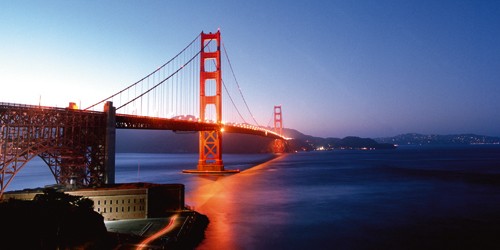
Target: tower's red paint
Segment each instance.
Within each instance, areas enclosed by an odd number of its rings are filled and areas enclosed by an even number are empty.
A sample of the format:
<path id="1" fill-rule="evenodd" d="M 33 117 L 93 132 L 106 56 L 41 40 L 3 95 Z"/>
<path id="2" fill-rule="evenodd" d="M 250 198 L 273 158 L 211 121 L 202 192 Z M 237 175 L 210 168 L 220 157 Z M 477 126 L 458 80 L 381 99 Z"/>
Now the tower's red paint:
<path id="1" fill-rule="evenodd" d="M 277 134 L 282 135 L 283 126 L 282 119 L 282 110 L 280 105 L 278 106 L 274 106 L 274 129 Z"/>
<path id="2" fill-rule="evenodd" d="M 215 33 L 208 33 L 210 34 L 201 33 L 200 74 L 200 118 L 203 123 L 206 119 L 205 114 L 208 105 L 215 105 L 216 121 L 217 125 L 222 123 L 222 92 L 221 85 L 222 81 L 221 72 L 221 54 L 220 49 L 221 45 L 220 30 Z M 200 171 L 224 171 L 224 168 L 222 158 L 222 133 L 219 129 L 214 131 L 200 131 L 199 136 L 199 160 L 197 168 Z M 215 95 L 207 95 L 206 90 L 208 81 L 215 82 Z M 216 66 L 215 71 L 206 71 L 205 66 L 205 62 L 212 59 Z M 216 42 L 217 50 L 215 51 L 207 51 L 205 45 L 209 42 Z"/>
<path id="3" fill-rule="evenodd" d="M 283 136 L 283 129 L 282 110 L 280 105 L 278 106 L 274 106 L 274 110 L 273 114 L 274 118 L 274 131 L 280 135 L 281 136 Z M 285 151 L 285 141 L 281 139 L 276 139 L 274 140 L 273 149 L 274 153 L 284 153 Z"/>

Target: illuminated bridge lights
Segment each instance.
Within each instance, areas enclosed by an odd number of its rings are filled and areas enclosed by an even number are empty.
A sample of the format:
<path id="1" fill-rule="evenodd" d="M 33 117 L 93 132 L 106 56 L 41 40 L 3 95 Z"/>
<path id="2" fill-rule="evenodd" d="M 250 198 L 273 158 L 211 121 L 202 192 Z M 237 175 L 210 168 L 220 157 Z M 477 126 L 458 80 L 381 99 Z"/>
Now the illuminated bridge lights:
<path id="1" fill-rule="evenodd" d="M 0 102 L 0 148 L 3 154 L 0 160 L 0 197 L 8 184 L 29 159 L 39 156 L 46 161 L 58 182 L 64 184 L 70 179 L 72 172 L 78 173 L 74 164 L 67 161 L 68 157 L 79 161 L 85 156 L 85 174 L 78 182 L 87 185 L 102 185 L 114 178 L 114 162 L 116 129 L 148 129 L 182 131 L 200 131 L 200 156 L 198 165 L 200 170 L 223 170 L 221 139 L 223 133 L 238 133 L 262 136 L 282 141 L 291 139 L 282 135 L 282 119 L 281 106 L 274 106 L 274 130 L 246 123 L 222 121 L 222 95 L 221 46 L 220 31 L 216 33 L 203 33 L 195 39 L 179 54 L 147 76 L 97 103 L 83 110 L 73 103 L 66 108 L 49 107 L 37 105 L 9 104 Z M 196 91 L 195 85 L 188 88 L 174 84 L 172 76 L 176 75 L 175 82 L 182 82 L 182 69 L 191 62 L 195 62 L 197 57 L 200 63 L 199 92 L 198 102 L 192 98 Z M 10 147 L 7 140 L 14 137 L 23 144 L 11 158 L 5 159 L 5 148 Z M 193 51 L 200 51 L 193 55 L 179 56 L 191 46 L 197 40 L 201 46 Z M 163 72 L 169 69 L 170 62 L 175 62 L 181 67 L 174 72 Z M 90 110 L 105 103 L 103 112 Z M 205 60 L 214 62 L 214 68 L 208 65 L 205 71 Z M 113 108 L 113 100 L 121 104 Z M 192 78 L 194 71 L 185 73 Z M 192 103 L 185 103 L 180 100 L 192 100 Z M 208 117 L 204 116 L 206 111 L 210 111 Z M 198 84 L 196 79 L 190 84 Z M 117 114 L 117 110 L 124 113 Z M 68 149 L 78 153 L 69 152 Z M 192 67 L 195 71 L 198 67 Z M 107 176 L 112 172 L 113 176 Z"/>

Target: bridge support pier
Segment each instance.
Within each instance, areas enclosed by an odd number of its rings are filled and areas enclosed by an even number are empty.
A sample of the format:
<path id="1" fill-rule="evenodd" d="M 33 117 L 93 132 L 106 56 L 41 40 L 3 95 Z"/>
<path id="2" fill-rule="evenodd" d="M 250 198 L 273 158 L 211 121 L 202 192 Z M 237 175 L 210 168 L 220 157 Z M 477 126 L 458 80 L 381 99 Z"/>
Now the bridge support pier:
<path id="1" fill-rule="evenodd" d="M 112 102 L 109 101 L 104 104 L 104 111 L 106 114 L 105 151 L 105 160 L 104 164 L 105 172 L 104 180 L 105 184 L 115 184 L 115 160 L 116 146 L 115 148 L 116 140 L 116 108 L 114 107 Z"/>
<path id="2" fill-rule="evenodd" d="M 286 142 L 284 140 L 280 139 L 274 139 L 273 144 L 273 153 L 280 154 L 285 153 L 286 151 Z"/>
<path id="3" fill-rule="evenodd" d="M 219 131 L 200 131 L 199 138 L 200 139 L 199 144 L 200 150 L 199 148 L 200 157 L 198 162 L 197 171 L 224 171 L 224 167 L 222 159 L 222 133 Z"/>

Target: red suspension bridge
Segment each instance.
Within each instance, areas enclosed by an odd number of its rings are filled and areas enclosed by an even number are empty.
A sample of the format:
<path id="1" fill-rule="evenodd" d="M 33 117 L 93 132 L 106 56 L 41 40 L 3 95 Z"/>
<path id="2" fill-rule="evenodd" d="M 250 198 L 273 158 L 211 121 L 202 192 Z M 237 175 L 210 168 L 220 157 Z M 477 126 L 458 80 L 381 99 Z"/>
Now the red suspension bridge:
<path id="1" fill-rule="evenodd" d="M 275 106 L 273 114 L 274 128 L 260 126 L 251 112 L 236 78 L 228 55 L 218 33 L 202 33 L 170 60 L 143 78 L 89 107 L 81 109 L 71 102 L 68 108 L 60 108 L 8 103 L 0 103 L 0 197 L 16 175 L 32 159 L 38 156 L 47 164 L 57 184 L 84 186 L 101 186 L 115 183 L 115 145 L 116 129 L 150 129 L 184 131 L 199 131 L 199 158 L 197 168 L 189 172 L 225 172 L 222 156 L 222 134 L 226 132 L 249 134 L 274 138 L 276 151 L 283 151 L 286 139 L 282 134 L 282 119 L 281 106 Z M 223 55 L 229 66 L 232 85 L 225 83 L 221 68 Z"/>

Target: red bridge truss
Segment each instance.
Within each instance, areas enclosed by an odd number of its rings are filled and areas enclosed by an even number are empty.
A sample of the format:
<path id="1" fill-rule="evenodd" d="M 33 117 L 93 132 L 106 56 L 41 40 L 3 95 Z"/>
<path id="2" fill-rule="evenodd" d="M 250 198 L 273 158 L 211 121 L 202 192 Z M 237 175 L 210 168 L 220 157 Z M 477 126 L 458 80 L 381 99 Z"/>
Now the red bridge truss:
<path id="1" fill-rule="evenodd" d="M 0 197 L 16 174 L 34 157 L 39 156 L 48 165 L 58 184 L 70 184 L 90 186 L 99 186 L 109 182 L 114 182 L 114 137 L 114 126 L 113 121 L 108 121 L 108 117 L 114 117 L 113 109 L 103 112 L 84 111 L 67 108 L 58 108 L 0 103 Z M 111 122 L 112 126 L 108 126 Z"/>
<path id="2" fill-rule="evenodd" d="M 72 104 L 67 108 L 60 108 L 4 103 L 0 103 L 0 198 L 17 173 L 32 159 L 38 156 L 47 164 L 55 178 L 57 184 L 83 186 L 101 186 L 115 183 L 115 145 L 116 129 L 149 129 L 183 131 L 199 131 L 199 157 L 197 169 L 190 172 L 225 172 L 222 157 L 222 132 L 249 134 L 275 138 L 275 147 L 279 152 L 283 151 L 285 138 L 282 134 L 281 106 L 276 106 L 274 111 L 275 131 L 262 128 L 257 124 L 244 98 L 233 72 L 239 94 L 256 125 L 251 125 L 247 123 L 235 103 L 222 79 L 221 60 L 221 38 L 219 31 L 215 33 L 202 33 L 172 59 L 142 79 L 82 111 Z M 234 108 L 241 122 L 223 122 L 223 102 L 222 98 L 223 90 L 227 91 L 228 99 Z M 103 112 L 89 110 L 104 104 Z M 224 51 L 231 70 L 231 65 L 224 46 Z M 200 48 L 195 47 L 195 41 L 199 41 Z M 198 78 L 194 77 L 195 70 L 199 73 Z M 118 103 L 117 108 L 113 107 L 113 102 Z"/>

